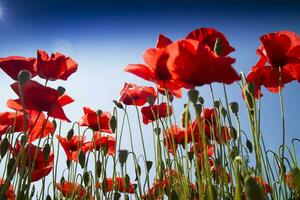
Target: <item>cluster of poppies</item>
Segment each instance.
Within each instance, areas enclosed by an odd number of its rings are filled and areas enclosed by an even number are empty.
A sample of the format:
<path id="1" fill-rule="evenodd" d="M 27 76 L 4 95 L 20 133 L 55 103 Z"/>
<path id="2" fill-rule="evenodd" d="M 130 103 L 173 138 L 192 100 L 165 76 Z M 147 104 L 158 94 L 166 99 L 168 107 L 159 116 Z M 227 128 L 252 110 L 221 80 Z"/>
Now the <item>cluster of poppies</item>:
<path id="1" fill-rule="evenodd" d="M 272 190 L 269 184 L 259 175 L 233 179 L 233 173 L 229 170 L 226 156 L 238 157 L 243 147 L 235 142 L 240 135 L 230 121 L 229 107 L 216 100 L 213 108 L 204 108 L 204 102 L 195 87 L 216 83 L 231 84 L 237 81 L 241 86 L 246 85 L 247 91 L 243 88 L 243 98 L 252 95 L 260 99 L 262 85 L 272 92 L 280 92 L 286 83 L 296 80 L 300 83 L 300 37 L 294 32 L 284 31 L 270 33 L 260 37 L 261 45 L 257 51 L 260 59 L 245 79 L 238 74 L 232 66 L 235 61 L 229 54 L 235 50 L 230 44 L 224 34 L 212 28 L 199 28 L 187 34 L 185 38 L 174 41 L 163 35 L 159 35 L 156 47 L 147 49 L 143 55 L 145 64 L 128 64 L 124 70 L 155 84 L 155 88 L 150 86 L 141 86 L 131 83 L 125 83 L 121 91 L 119 100 L 115 102 L 116 107 L 125 112 L 128 106 L 135 107 L 137 112 L 142 114 L 142 122 L 146 125 L 151 124 L 159 144 L 154 145 L 157 162 L 154 182 L 149 185 L 149 172 L 152 165 L 144 156 L 147 174 L 143 191 L 140 186 L 141 168 L 135 160 L 134 165 L 137 184 L 130 181 L 128 174 L 120 176 L 115 174 L 110 179 L 100 172 L 106 165 L 107 158 L 111 155 L 116 163 L 117 125 L 117 117 L 101 110 L 93 110 L 88 107 L 83 107 L 83 115 L 79 122 L 74 123 L 70 131 L 63 131 L 60 127 L 56 138 L 64 150 L 67 157 L 67 166 L 69 171 L 71 163 L 80 164 L 83 170 L 82 178 L 86 187 L 75 182 L 76 170 L 66 181 L 63 177 L 60 182 L 56 183 L 56 174 L 53 149 L 53 136 L 58 127 L 57 120 L 71 122 L 62 108 L 74 101 L 61 86 L 55 89 L 47 85 L 52 81 L 61 80 L 66 81 L 77 69 L 78 65 L 73 59 L 60 53 L 55 53 L 50 56 L 44 51 L 38 49 L 36 58 L 29 58 L 18 56 L 0 58 L 0 68 L 15 81 L 11 86 L 18 98 L 7 100 L 7 107 L 13 110 L 0 113 L 0 150 L 1 162 L 6 155 L 7 171 L 6 179 L 0 179 L 0 198 L 13 200 L 20 196 L 29 198 L 29 189 L 32 182 L 42 180 L 53 171 L 54 192 L 58 188 L 62 197 L 77 199 L 81 198 L 90 199 L 98 198 L 100 188 L 105 198 L 107 193 L 114 192 L 116 198 L 118 193 L 133 194 L 142 199 L 162 199 L 166 194 L 169 198 L 188 197 L 195 200 L 201 197 L 201 192 L 211 197 L 215 192 L 211 184 L 220 186 L 239 184 L 243 179 L 243 198 L 250 199 L 252 190 L 247 191 L 247 185 L 253 185 L 263 192 L 261 198 L 265 199 Z M 176 121 L 172 105 L 173 99 L 182 97 L 182 89 L 188 89 L 188 100 L 181 117 L 181 126 Z M 300 170 L 294 170 L 286 175 L 286 181 L 289 188 L 300 192 L 300 187 L 296 180 L 300 175 Z M 90 176 L 87 166 L 86 154 L 95 154 L 95 174 Z M 129 152 L 123 150 L 126 154 L 118 157 L 122 171 Z M 194 160 L 195 177 L 191 178 L 184 172 L 192 166 Z M 237 116 L 238 104 L 234 102 L 229 105 L 232 113 Z M 184 185 L 190 188 L 181 194 L 177 193 Z M 252 143 L 248 139 L 247 147 L 251 153 Z M 92 132 L 90 141 L 86 141 L 88 131 Z M 12 185 L 13 179 L 18 183 L 16 188 Z M 96 183 L 89 181 L 94 175 Z M 80 127 L 75 134 L 75 124 Z M 191 107 L 195 108 L 193 114 L 189 111 Z M 187 166 L 183 166 L 183 160 L 187 160 Z M 19 176 L 14 179 L 17 168 Z M 149 190 L 144 190 L 147 181 Z M 80 128 L 86 128 L 81 135 Z M 162 154 L 168 158 L 163 161 Z M 171 165 L 172 158 L 176 167 Z M 18 189 L 17 196 L 13 189 Z M 160 144 L 165 147 L 162 151 Z M 228 155 L 223 149 L 227 148 Z M 203 175 L 205 181 L 200 180 Z M 60 134 L 67 133 L 66 137 Z"/>

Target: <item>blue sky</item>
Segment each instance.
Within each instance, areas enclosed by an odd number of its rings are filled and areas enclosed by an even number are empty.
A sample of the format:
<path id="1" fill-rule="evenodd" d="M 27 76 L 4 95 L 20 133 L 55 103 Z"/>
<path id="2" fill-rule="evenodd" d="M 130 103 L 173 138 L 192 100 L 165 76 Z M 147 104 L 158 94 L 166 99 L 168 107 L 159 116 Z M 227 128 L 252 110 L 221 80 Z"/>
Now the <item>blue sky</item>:
<path id="1" fill-rule="evenodd" d="M 200 27 L 212 27 L 224 33 L 236 51 L 230 55 L 236 59 L 235 69 L 247 74 L 258 58 L 255 52 L 259 45 L 258 37 L 266 33 L 288 29 L 300 33 L 299 18 L 300 20 L 299 4 L 294 1 L 242 1 L 218 1 L 210 2 L 169 0 L 162 2 L 157 0 L 151 1 L 123 1 L 69 0 L 64 1 L 0 0 L 0 58 L 12 55 L 31 56 L 36 56 L 36 49 L 42 49 L 51 52 L 59 51 L 70 56 L 79 63 L 78 71 L 65 82 L 49 83 L 54 87 L 60 85 L 64 86 L 69 94 L 75 99 L 74 103 L 66 108 L 67 116 L 74 121 L 78 121 L 82 114 L 82 106 L 89 106 L 93 108 L 111 111 L 113 106 L 112 99 L 119 99 L 119 92 L 125 81 L 146 85 L 151 84 L 124 72 L 123 68 L 130 63 L 141 63 L 144 50 L 155 45 L 156 39 L 159 33 L 165 34 L 174 40 L 185 37 L 188 32 Z M 262 100 L 262 131 L 268 148 L 274 149 L 281 141 L 281 123 L 279 101 L 279 97 L 264 90 L 264 96 Z M 299 83 L 293 82 L 284 89 L 284 96 L 288 141 L 299 135 L 300 125 L 298 116 L 299 111 L 300 87 Z M 241 93 L 236 85 L 228 86 L 229 94 L 229 101 L 240 101 L 241 118 L 244 130 L 248 130 L 248 123 L 245 109 L 242 104 Z M 1 111 L 5 110 L 6 99 L 15 97 L 8 86 L 12 81 L 4 73 L 0 73 L 1 94 L 0 107 Z M 200 92 L 207 100 L 206 106 L 212 106 L 208 87 L 201 87 Z M 185 100 L 178 100 L 175 108 L 178 118 Z M 215 84 L 217 98 L 223 96 L 220 85 Z M 128 137 L 124 147 L 128 146 Z M 66 128 L 65 135 L 69 126 L 64 125 Z M 145 128 L 147 134 L 150 128 Z"/>

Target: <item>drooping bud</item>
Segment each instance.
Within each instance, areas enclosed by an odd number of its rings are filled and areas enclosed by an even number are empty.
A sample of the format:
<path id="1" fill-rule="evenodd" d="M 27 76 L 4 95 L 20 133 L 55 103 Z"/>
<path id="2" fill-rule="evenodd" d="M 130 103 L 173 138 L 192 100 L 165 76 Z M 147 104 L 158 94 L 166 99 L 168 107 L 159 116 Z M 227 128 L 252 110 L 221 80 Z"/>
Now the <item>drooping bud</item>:
<path id="1" fill-rule="evenodd" d="M 116 107 L 120 109 L 124 109 L 124 108 L 121 102 L 114 100 L 113 99 L 113 103 L 117 106 Z"/>
<path id="2" fill-rule="evenodd" d="M 128 157 L 128 153 L 130 153 L 126 150 L 119 150 L 118 155 L 119 161 L 122 167 L 123 167 L 123 166 L 126 162 Z"/>
<path id="3" fill-rule="evenodd" d="M 220 102 L 218 101 L 214 101 L 214 107 L 218 109 L 219 109 L 220 106 Z"/>
<path id="4" fill-rule="evenodd" d="M 103 111 L 99 109 L 97 111 L 97 115 L 100 116 L 102 115 Z"/>
<path id="5" fill-rule="evenodd" d="M 96 162 L 96 167 L 95 165 L 96 169 L 96 176 L 99 178 L 101 174 L 101 170 L 102 164 L 98 159 Z"/>
<path id="6" fill-rule="evenodd" d="M 79 153 L 78 157 L 79 163 L 82 169 L 85 167 L 85 155 L 83 151 L 81 150 Z"/>
<path id="7" fill-rule="evenodd" d="M 69 130 L 67 134 L 67 139 L 69 142 L 72 138 L 74 134 L 74 129 L 73 128 Z"/>
<path id="8" fill-rule="evenodd" d="M 88 186 L 90 178 L 90 176 L 88 172 L 86 170 L 83 175 L 83 179 L 86 186 Z"/>
<path id="9" fill-rule="evenodd" d="M 152 96 L 148 96 L 147 99 L 147 103 L 150 105 L 154 105 L 155 101 L 155 98 Z"/>
<path id="10" fill-rule="evenodd" d="M 250 153 L 254 152 L 253 151 L 253 146 L 250 140 L 247 139 L 246 144 L 247 147 Z"/>
<path id="11" fill-rule="evenodd" d="M 9 162 L 8 160 L 7 169 L 7 179 L 6 177 L 7 181 L 8 181 L 12 180 L 16 170 L 16 159 L 14 158 L 10 158 Z"/>
<path id="12" fill-rule="evenodd" d="M 160 135 L 161 131 L 162 130 L 158 127 L 156 128 L 154 128 L 154 132 L 158 135 Z"/>
<path id="13" fill-rule="evenodd" d="M 231 126 L 230 129 L 230 135 L 233 140 L 236 140 L 237 138 L 237 132 L 235 128 Z"/>
<path id="14" fill-rule="evenodd" d="M 26 70 L 23 70 L 19 72 L 18 76 L 18 80 L 21 85 L 25 84 L 25 83 L 31 79 L 31 74 L 30 72 Z"/>
<path id="15" fill-rule="evenodd" d="M 199 96 L 198 99 L 199 103 L 203 105 L 204 103 L 204 98 L 201 96 Z"/>
<path id="16" fill-rule="evenodd" d="M 153 164 L 153 162 L 152 161 L 146 161 L 146 165 L 148 173 L 151 169 Z"/>

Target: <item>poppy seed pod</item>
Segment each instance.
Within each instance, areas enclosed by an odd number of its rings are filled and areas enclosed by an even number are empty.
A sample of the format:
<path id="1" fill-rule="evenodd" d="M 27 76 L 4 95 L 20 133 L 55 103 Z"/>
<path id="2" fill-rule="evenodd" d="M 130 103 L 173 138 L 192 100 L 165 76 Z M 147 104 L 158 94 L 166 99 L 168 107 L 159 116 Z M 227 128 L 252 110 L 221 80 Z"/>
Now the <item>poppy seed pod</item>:
<path id="1" fill-rule="evenodd" d="M 197 90 L 193 89 L 191 89 L 188 93 L 189 100 L 194 104 L 196 104 L 198 99 L 199 93 Z"/>
<path id="2" fill-rule="evenodd" d="M 22 85 L 31 79 L 31 74 L 30 72 L 26 70 L 23 70 L 19 72 L 18 76 L 18 80 L 21 85 Z"/>
<path id="3" fill-rule="evenodd" d="M 118 153 L 119 161 L 122 167 L 126 162 L 128 157 L 128 153 L 130 153 L 126 150 L 119 150 L 119 155 Z"/>

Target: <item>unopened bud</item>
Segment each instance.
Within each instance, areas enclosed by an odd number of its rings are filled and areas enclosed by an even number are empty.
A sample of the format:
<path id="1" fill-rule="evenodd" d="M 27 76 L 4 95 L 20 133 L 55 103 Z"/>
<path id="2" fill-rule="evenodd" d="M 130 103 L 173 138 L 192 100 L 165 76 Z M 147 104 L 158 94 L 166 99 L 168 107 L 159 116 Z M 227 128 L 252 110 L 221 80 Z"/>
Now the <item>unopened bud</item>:
<path id="1" fill-rule="evenodd" d="M 31 79 L 31 74 L 30 72 L 26 70 L 23 70 L 19 72 L 18 76 L 18 80 L 21 85 L 25 84 L 25 83 Z"/>

